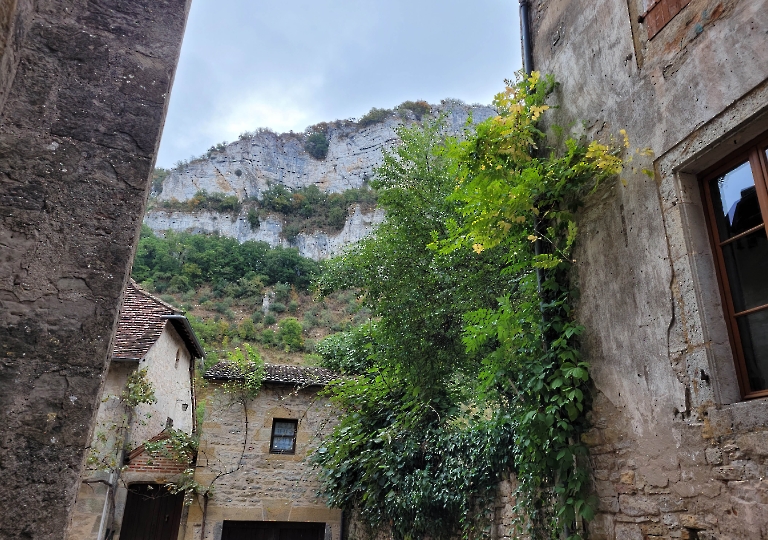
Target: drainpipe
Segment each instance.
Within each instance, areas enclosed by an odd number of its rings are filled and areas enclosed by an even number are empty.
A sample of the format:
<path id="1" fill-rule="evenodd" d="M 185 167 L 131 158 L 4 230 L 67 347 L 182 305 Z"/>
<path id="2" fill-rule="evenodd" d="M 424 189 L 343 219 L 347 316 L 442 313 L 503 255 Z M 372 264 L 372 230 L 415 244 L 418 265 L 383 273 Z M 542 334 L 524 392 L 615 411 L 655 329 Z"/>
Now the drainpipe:
<path id="1" fill-rule="evenodd" d="M 532 47 L 530 27 L 530 0 L 519 0 L 520 27 L 521 33 L 523 69 L 526 75 L 530 75 L 533 70 L 533 64 Z M 543 246 L 541 239 L 541 220 L 536 216 L 534 227 L 537 239 L 534 244 L 535 255 L 539 255 L 544 253 Z M 537 268 L 536 270 L 538 291 L 541 297 L 543 290 L 543 285 L 545 278 L 543 269 Z M 542 316 L 545 316 L 543 307 L 541 308 Z M 545 339 L 545 346 L 547 346 L 546 337 Z"/>
<path id="2" fill-rule="evenodd" d="M 533 62 L 530 29 L 530 15 L 529 17 L 530 0 L 519 0 L 521 34 L 523 61 L 523 67 L 526 75 L 530 75 L 533 69 Z"/>
<path id="3" fill-rule="evenodd" d="M 530 75 L 533 70 L 533 63 L 532 46 L 530 24 L 530 0 L 519 0 L 519 6 L 523 63 L 523 68 L 526 75 Z M 534 228 L 537 238 L 534 244 L 534 251 L 535 255 L 540 255 L 544 253 L 544 246 L 541 239 L 542 227 L 543 225 L 541 219 L 537 216 L 535 220 Z M 540 307 L 543 319 L 546 320 L 547 316 L 544 308 L 543 289 L 543 284 L 545 280 L 545 274 L 542 268 L 536 269 L 538 291 L 542 299 Z M 564 525 L 564 535 L 566 538 L 570 536 L 570 525 Z M 546 334 L 543 338 L 545 348 L 548 348 L 548 340 Z"/>
<path id="4" fill-rule="evenodd" d="M 109 509 L 111 498 L 111 490 L 112 490 L 116 480 L 116 473 L 112 470 L 109 477 L 109 483 L 107 486 L 107 491 L 105 496 L 105 500 L 101 517 L 97 540 L 105 540 L 105 532 L 107 520 L 107 516 Z"/>

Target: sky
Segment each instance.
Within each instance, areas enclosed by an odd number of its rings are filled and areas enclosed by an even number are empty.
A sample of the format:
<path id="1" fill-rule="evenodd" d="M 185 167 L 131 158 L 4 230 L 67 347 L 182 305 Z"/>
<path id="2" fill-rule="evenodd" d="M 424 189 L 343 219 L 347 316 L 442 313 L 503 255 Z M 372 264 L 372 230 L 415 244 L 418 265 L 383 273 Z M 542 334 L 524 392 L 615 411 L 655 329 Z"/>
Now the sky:
<path id="1" fill-rule="evenodd" d="M 317 122 L 360 117 L 373 107 L 391 108 L 406 100 L 425 100 L 434 104 L 445 98 L 457 98 L 466 102 L 487 104 L 521 66 L 518 0 L 193 0 L 156 166 L 170 168 L 178 161 L 202 154 L 215 143 L 236 140 L 240 133 L 265 126 L 278 132 L 301 131 Z"/>

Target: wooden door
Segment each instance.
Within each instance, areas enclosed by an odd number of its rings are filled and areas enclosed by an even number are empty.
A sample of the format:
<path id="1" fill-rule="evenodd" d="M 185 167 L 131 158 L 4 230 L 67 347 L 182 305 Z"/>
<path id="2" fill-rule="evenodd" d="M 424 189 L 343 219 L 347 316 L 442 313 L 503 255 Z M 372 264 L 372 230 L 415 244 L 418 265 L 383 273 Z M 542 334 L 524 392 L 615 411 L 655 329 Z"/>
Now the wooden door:
<path id="1" fill-rule="evenodd" d="M 183 494 L 172 495 L 164 486 L 150 484 L 135 484 L 128 487 L 128 495 L 120 535 L 120 540 L 177 540 L 183 504 Z"/>

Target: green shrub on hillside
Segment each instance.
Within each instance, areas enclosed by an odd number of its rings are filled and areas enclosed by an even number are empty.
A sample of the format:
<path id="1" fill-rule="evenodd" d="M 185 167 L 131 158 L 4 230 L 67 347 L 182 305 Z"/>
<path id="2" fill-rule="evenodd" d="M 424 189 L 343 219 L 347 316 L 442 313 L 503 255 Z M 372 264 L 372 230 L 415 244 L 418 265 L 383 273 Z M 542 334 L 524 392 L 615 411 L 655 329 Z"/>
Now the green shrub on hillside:
<path id="1" fill-rule="evenodd" d="M 186 201 L 181 202 L 176 200 L 164 201 L 161 207 L 172 210 L 191 212 L 203 210 L 207 210 L 222 213 L 239 213 L 242 205 L 236 195 L 226 195 L 222 193 L 209 193 L 204 190 L 200 190 L 191 198 Z"/>
<path id="2" fill-rule="evenodd" d="M 286 317 L 280 321 L 279 328 L 277 336 L 280 342 L 288 352 L 295 352 L 303 350 L 304 342 L 302 334 L 303 330 L 299 321 L 294 317 Z"/>
<path id="3" fill-rule="evenodd" d="M 388 109 L 381 109 L 374 107 L 368 112 L 359 119 L 358 124 L 361 127 L 366 127 L 373 124 L 378 123 L 384 122 L 392 113 L 392 111 Z"/>
<path id="4" fill-rule="evenodd" d="M 404 111 L 411 111 L 415 115 L 416 119 L 420 121 L 424 115 L 429 114 L 431 110 L 431 106 L 425 100 L 419 100 L 417 101 L 405 101 L 396 108 L 401 117 L 405 117 Z"/>
<path id="5" fill-rule="evenodd" d="M 329 141 L 325 133 L 316 131 L 308 135 L 303 148 L 315 159 L 322 160 L 326 158 L 329 146 Z"/>

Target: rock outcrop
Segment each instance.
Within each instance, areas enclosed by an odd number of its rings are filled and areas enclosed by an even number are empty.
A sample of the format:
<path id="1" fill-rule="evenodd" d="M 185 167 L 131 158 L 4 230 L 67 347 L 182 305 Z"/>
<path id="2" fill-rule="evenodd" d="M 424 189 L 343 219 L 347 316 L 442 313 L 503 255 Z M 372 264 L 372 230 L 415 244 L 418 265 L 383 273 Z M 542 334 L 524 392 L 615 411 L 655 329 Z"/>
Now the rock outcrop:
<path id="1" fill-rule="evenodd" d="M 390 148 L 398 142 L 396 127 L 416 120 L 409 111 L 404 116 L 393 113 L 382 122 L 363 127 L 352 121 L 339 121 L 327 124 L 328 154 L 324 160 L 313 159 L 304 149 L 304 134 L 277 134 L 268 130 L 260 130 L 207 155 L 175 169 L 163 181 L 162 190 L 155 198 L 159 202 L 188 200 L 201 190 L 237 196 L 239 200 L 258 199 L 271 185 L 281 184 L 293 190 L 312 185 L 327 193 L 337 193 L 362 187 L 373 175 L 373 171 L 381 162 L 383 149 Z M 302 255 L 318 260 L 338 254 L 346 246 L 366 236 L 384 217 L 380 211 L 365 213 L 358 207 L 351 209 L 342 232 L 333 235 L 322 231 L 300 234 L 289 243 L 282 235 L 283 223 L 278 214 L 262 219 L 258 228 L 253 231 L 247 220 L 245 209 L 238 215 L 226 215 L 208 211 L 191 213 L 167 210 L 157 206 L 146 214 L 145 223 L 159 235 L 168 230 L 201 233 L 216 233 L 243 241 L 252 240 L 266 241 L 273 246 L 279 245 L 297 247 Z M 448 132 L 459 133 L 465 127 L 469 116 L 477 123 L 496 114 L 494 108 L 483 106 L 469 106 L 454 100 L 446 100 L 432 108 L 431 116 L 444 115 Z"/>

